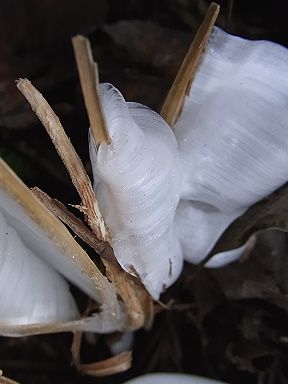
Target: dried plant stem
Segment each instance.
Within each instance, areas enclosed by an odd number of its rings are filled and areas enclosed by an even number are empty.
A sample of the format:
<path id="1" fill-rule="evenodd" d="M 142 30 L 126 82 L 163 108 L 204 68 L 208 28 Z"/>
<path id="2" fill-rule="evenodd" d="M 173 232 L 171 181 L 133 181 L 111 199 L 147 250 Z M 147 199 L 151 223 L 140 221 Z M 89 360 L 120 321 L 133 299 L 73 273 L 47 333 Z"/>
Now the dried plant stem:
<path id="1" fill-rule="evenodd" d="M 132 355 L 131 351 L 126 351 L 114 356 L 98 362 L 87 364 L 81 364 L 78 368 L 82 373 L 90 376 L 97 377 L 101 377 L 115 374 L 126 371 L 131 368 L 132 359 Z"/>
<path id="2" fill-rule="evenodd" d="M 125 305 L 127 312 L 127 319 L 126 329 L 137 329 L 150 323 L 153 316 L 153 312 L 152 299 L 141 283 L 136 279 L 124 271 L 115 261 L 113 250 L 107 241 L 108 236 L 103 219 L 99 210 L 98 204 L 90 181 L 81 162 L 65 132 L 57 116 L 44 98 L 33 86 L 27 79 L 17 81 L 17 86 L 26 98 L 46 129 L 50 136 L 69 173 L 72 180 L 82 200 L 85 215 L 87 216 L 90 227 L 99 240 L 105 241 L 104 248 L 100 253 L 106 268 L 106 273 L 108 278 L 116 289 L 118 294 L 122 299 Z M 95 249 L 99 249 L 99 243 Z"/>
<path id="3" fill-rule="evenodd" d="M 56 199 L 51 198 L 50 196 L 37 187 L 33 187 L 32 191 L 43 204 L 57 217 L 65 224 L 80 238 L 87 244 L 94 249 L 97 253 L 101 254 L 103 252 L 106 243 L 102 242 L 97 239 L 92 231 L 79 219 L 68 210 L 61 202 Z"/>
<path id="4" fill-rule="evenodd" d="M 145 325 L 146 328 L 149 328 L 153 320 L 153 304 L 149 294 L 138 280 L 124 271 L 120 266 L 111 248 L 108 243 L 102 243 L 97 240 L 92 232 L 78 219 L 60 202 L 50 197 L 38 188 L 32 188 L 33 192 L 44 205 L 55 215 L 62 221 L 78 236 L 96 251 L 100 254 L 106 269 L 107 276 L 116 288 L 118 294 L 122 299 L 125 304 L 127 312 L 127 329 L 137 329 Z"/>
<path id="5" fill-rule="evenodd" d="M 161 114 L 162 116 L 170 126 L 173 126 L 177 120 L 182 110 L 185 96 L 189 93 L 192 81 L 201 58 L 203 51 L 210 36 L 220 8 L 218 4 L 212 2 L 200 27 L 197 32 L 195 37 L 185 57 L 174 81 L 171 87 L 161 110 Z"/>
<path id="6" fill-rule="evenodd" d="M 88 220 L 89 225 L 99 240 L 108 241 L 109 237 L 104 221 L 100 212 L 98 204 L 89 178 L 80 159 L 65 132 L 57 116 L 43 96 L 31 83 L 28 79 L 21 79 L 17 81 L 17 86 L 29 103 L 46 129 L 56 149 L 63 161 L 70 175 L 71 179 L 77 190 L 82 200 L 82 209 Z"/>
<path id="7" fill-rule="evenodd" d="M 114 262 L 115 258 L 111 247 L 107 246 L 101 254 L 103 262 L 106 268 L 107 277 L 115 285 L 118 294 L 124 302 L 127 310 L 128 318 L 128 324 L 130 329 L 137 329 L 143 326 L 149 327 L 153 320 L 153 303 L 150 296 L 142 284 L 136 279 L 124 271 L 119 264 Z M 86 107 L 88 114 L 92 132 L 96 145 L 105 142 L 109 144 L 109 136 L 108 131 L 105 125 L 105 120 L 103 116 L 97 90 L 99 79 L 97 62 L 96 64 L 93 60 L 92 52 L 89 40 L 82 36 L 75 36 L 72 40 L 76 60 L 80 78 L 81 85 Z"/>
<path id="8" fill-rule="evenodd" d="M 88 115 L 92 133 L 96 145 L 103 143 L 109 144 L 110 140 L 109 134 L 102 111 L 100 101 L 97 90 L 99 81 L 98 66 L 93 60 L 92 52 L 89 40 L 84 37 L 79 35 L 72 39 L 75 57 L 79 74 L 82 91 Z"/>
<path id="9" fill-rule="evenodd" d="M 74 332 L 73 342 L 71 347 L 71 351 L 73 359 L 73 363 L 79 372 L 88 375 L 96 377 L 100 377 L 107 376 L 115 374 L 126 371 L 131 368 L 132 359 L 132 355 L 131 351 L 123 352 L 115 356 L 99 361 L 91 363 L 81 363 L 80 351 L 83 333 L 84 332 Z"/>
<path id="10" fill-rule="evenodd" d="M 115 288 L 99 270 L 79 244 L 75 240 L 64 225 L 39 201 L 33 193 L 17 176 L 7 165 L 1 158 L 0 161 L 0 188 L 7 192 L 10 198 L 18 203 L 25 212 L 53 242 L 55 246 L 62 255 L 63 261 L 73 265 L 78 276 L 77 278 L 78 282 L 83 279 L 84 284 L 87 277 L 94 284 L 91 288 L 92 296 L 100 305 L 105 305 L 113 312 L 119 312 L 119 303 L 117 299 Z M 0 330 L 2 325 L 0 318 Z M 61 272 L 65 275 L 64 271 Z"/>
<path id="11" fill-rule="evenodd" d="M 106 275 L 116 288 L 118 294 L 122 299 L 125 304 L 128 316 L 129 329 L 138 329 L 144 325 L 149 326 L 153 317 L 153 310 L 152 299 L 146 290 L 140 282 L 132 276 L 125 272 L 115 260 L 113 249 L 108 244 L 100 255 L 106 268 Z M 76 60 L 80 78 L 81 86 L 91 127 L 92 134 L 96 145 L 104 142 L 109 143 L 110 138 L 105 123 L 97 90 L 99 80 L 98 69 L 98 65 L 93 60 L 92 52 L 89 40 L 82 36 L 75 36 L 72 40 Z"/>

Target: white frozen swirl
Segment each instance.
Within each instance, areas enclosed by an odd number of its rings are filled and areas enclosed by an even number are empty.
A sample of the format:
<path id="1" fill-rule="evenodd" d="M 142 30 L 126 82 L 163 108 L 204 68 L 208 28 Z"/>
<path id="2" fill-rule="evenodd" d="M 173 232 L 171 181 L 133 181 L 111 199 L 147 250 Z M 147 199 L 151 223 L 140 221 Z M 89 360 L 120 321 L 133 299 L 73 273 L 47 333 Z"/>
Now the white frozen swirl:
<path id="1" fill-rule="evenodd" d="M 182 270 L 182 257 L 179 242 L 173 231 L 173 222 L 176 208 L 179 202 L 182 179 L 177 143 L 171 129 L 160 116 L 148 108 L 136 103 L 126 103 L 123 97 L 117 89 L 108 84 L 100 84 L 100 95 L 104 114 L 111 139 L 111 145 L 102 143 L 97 150 L 93 140 L 90 135 L 90 154 L 94 175 L 96 195 L 105 221 L 110 231 L 115 256 L 123 268 L 130 273 L 138 275 L 143 283 L 154 298 L 158 298 L 161 292 L 176 280 Z"/>
<path id="2" fill-rule="evenodd" d="M 215 28 L 194 79 L 190 93 L 185 101 L 182 113 L 174 128 L 175 135 L 179 145 L 184 173 L 184 180 L 181 198 L 188 201 L 179 205 L 176 216 L 176 229 L 184 251 L 184 257 L 189 261 L 197 263 L 207 255 L 221 234 L 232 221 L 246 211 L 249 207 L 275 190 L 288 180 L 288 125 L 287 121 L 288 93 L 288 49 L 267 41 L 249 41 L 227 34 L 219 28 Z M 217 259 L 218 255 L 211 259 L 210 266 L 218 266 L 233 260 L 239 256 L 239 250 L 235 250 Z"/>

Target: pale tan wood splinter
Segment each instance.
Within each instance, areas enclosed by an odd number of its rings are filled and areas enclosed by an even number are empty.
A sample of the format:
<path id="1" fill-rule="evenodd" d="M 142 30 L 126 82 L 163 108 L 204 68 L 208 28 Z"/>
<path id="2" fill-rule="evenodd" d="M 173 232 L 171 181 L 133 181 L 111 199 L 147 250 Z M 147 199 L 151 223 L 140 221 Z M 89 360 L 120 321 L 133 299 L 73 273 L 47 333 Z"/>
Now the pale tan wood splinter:
<path id="1" fill-rule="evenodd" d="M 118 373 L 123 372 L 131 368 L 132 362 L 132 351 L 126 351 L 118 354 L 118 355 L 99 361 L 92 363 L 82 363 L 80 355 L 81 344 L 83 332 L 75 332 L 74 335 L 71 350 L 73 362 L 78 371 L 85 375 L 97 377 L 101 377 L 111 375 Z"/>
<path id="2" fill-rule="evenodd" d="M 199 64 L 202 54 L 210 36 L 220 9 L 219 5 L 212 2 L 200 27 L 197 32 L 195 37 L 185 57 L 174 81 L 169 91 L 161 110 L 161 115 L 172 128 L 177 120 L 182 110 L 185 97 L 189 92 L 193 78 Z"/>
<path id="3" fill-rule="evenodd" d="M 82 201 L 82 209 L 88 220 L 89 225 L 99 240 L 106 241 L 110 239 L 94 193 L 91 182 L 80 159 L 65 132 L 58 117 L 43 96 L 31 83 L 28 79 L 19 79 L 17 82 L 17 86 L 27 100 L 47 131 L 57 151 L 64 163 L 70 175 L 72 181 L 75 186 Z"/>
<path id="4" fill-rule="evenodd" d="M 96 146 L 104 142 L 110 144 L 110 138 L 101 107 L 98 91 L 99 76 L 98 73 L 98 65 L 93 60 L 92 51 L 89 40 L 82 36 L 75 36 L 72 40 L 83 95 L 91 127 L 91 130 Z M 108 278 L 115 286 L 119 295 L 124 301 L 128 313 L 129 321 L 129 325 L 131 329 L 137 329 L 144 325 L 149 326 L 153 313 L 152 299 L 144 287 L 117 265 L 109 262 L 107 258 L 102 258 L 106 268 L 106 273 Z M 109 253 L 114 250 L 106 248 L 104 249 Z"/>
<path id="5" fill-rule="evenodd" d="M 107 129 L 101 106 L 100 99 L 97 91 L 99 79 L 98 70 L 98 65 L 93 60 L 92 49 L 89 40 L 83 36 L 78 35 L 73 38 L 72 39 L 75 57 L 79 74 L 82 91 L 89 119 L 92 134 L 96 145 L 103 143 L 110 144 L 110 139 L 108 129 Z"/>
<path id="6" fill-rule="evenodd" d="M 44 324 L 18 325 L 2 323 L 0 318 L 0 333 L 2 333 L 18 336 L 69 331 L 73 331 L 87 327 L 88 330 L 101 330 L 102 322 L 119 324 L 119 327 L 125 327 L 126 318 L 118 301 L 115 288 L 101 272 L 63 224 L 46 208 L 34 194 L 19 178 L 1 158 L 0 160 L 0 188 L 7 193 L 10 199 L 16 202 L 22 208 L 24 212 L 46 235 L 53 243 L 62 256 L 63 260 L 59 260 L 59 264 L 71 263 L 74 267 L 78 277 L 70 280 L 82 287 L 87 286 L 87 279 L 91 284 L 91 289 L 93 289 L 93 297 L 97 300 L 98 304 L 102 305 L 103 310 L 98 317 L 86 318 L 63 323 Z"/>
<path id="7" fill-rule="evenodd" d="M 26 98 L 44 126 L 49 134 L 55 147 L 63 161 L 78 192 L 81 198 L 84 210 L 90 226 L 95 235 L 101 240 L 109 241 L 109 236 L 99 209 L 97 201 L 90 181 L 81 161 L 66 134 L 57 116 L 41 94 L 27 79 L 17 81 L 17 86 Z M 137 329 L 150 323 L 153 315 L 153 311 L 152 300 L 142 284 L 134 279 L 118 266 L 111 262 L 106 257 L 102 259 L 106 267 L 106 273 L 109 280 L 111 281 L 125 304 L 128 318 L 127 329 Z M 108 253 L 113 251 L 107 242 L 103 250 Z"/>
<path id="8" fill-rule="evenodd" d="M 35 195 L 45 206 L 52 213 L 74 232 L 74 234 L 83 240 L 87 244 L 94 249 L 99 254 L 103 255 L 103 252 L 107 243 L 99 241 L 91 230 L 78 218 L 71 213 L 66 207 L 66 206 L 56 199 L 53 199 L 47 194 L 37 187 L 31 189 Z"/>

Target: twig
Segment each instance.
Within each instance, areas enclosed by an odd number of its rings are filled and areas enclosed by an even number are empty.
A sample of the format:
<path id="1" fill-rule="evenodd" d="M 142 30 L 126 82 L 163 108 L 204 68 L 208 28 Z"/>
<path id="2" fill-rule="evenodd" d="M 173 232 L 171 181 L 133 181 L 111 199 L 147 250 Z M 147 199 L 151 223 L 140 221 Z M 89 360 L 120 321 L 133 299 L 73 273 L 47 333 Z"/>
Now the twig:
<path id="1" fill-rule="evenodd" d="M 31 83 L 28 79 L 21 79 L 17 81 L 17 86 L 27 100 L 47 131 L 58 153 L 62 159 L 70 175 L 72 181 L 75 186 L 82 201 L 82 209 L 88 220 L 89 225 L 99 240 L 107 241 L 109 238 L 107 230 L 103 219 L 89 178 L 80 159 L 65 132 L 57 116 L 43 96 Z"/>
<path id="2" fill-rule="evenodd" d="M 52 140 L 55 147 L 62 159 L 79 194 L 82 200 L 83 210 L 88 219 L 88 222 L 92 230 L 99 240 L 106 241 L 101 257 L 106 269 L 106 275 L 116 289 L 118 294 L 122 299 L 126 307 L 128 320 L 127 329 L 138 329 L 144 325 L 148 327 L 153 318 L 153 310 L 152 299 L 140 281 L 127 273 L 115 262 L 115 257 L 112 249 L 107 240 L 109 240 L 108 234 L 102 217 L 98 205 L 91 183 L 81 161 L 66 134 L 57 116 L 44 98 L 33 86 L 27 79 L 17 81 L 17 86 L 26 98 L 46 129 Z"/>
<path id="3" fill-rule="evenodd" d="M 115 286 L 119 295 L 124 302 L 127 310 L 131 329 L 136 329 L 144 325 L 148 327 L 152 320 L 153 316 L 153 309 L 151 297 L 141 283 L 132 276 L 126 273 L 119 265 L 114 263 L 115 257 L 113 257 L 113 250 L 110 246 L 105 246 L 104 250 L 101 254 L 103 262 L 106 268 L 106 273 L 108 278 Z M 79 73 L 82 90 L 94 140 L 96 145 L 102 142 L 109 143 L 110 138 L 105 123 L 97 90 L 98 86 L 98 68 L 97 63 L 93 62 L 92 52 L 89 40 L 82 36 L 75 36 L 72 40 L 76 60 Z"/>
<path id="4" fill-rule="evenodd" d="M 131 368 L 132 359 L 132 355 L 131 351 L 127 351 L 121 353 L 117 355 L 98 362 L 87 364 L 82 364 L 77 368 L 84 374 L 96 377 L 101 377 L 115 374 L 126 371 Z"/>
<path id="5" fill-rule="evenodd" d="M 127 351 L 119 354 L 113 357 L 103 360 L 91 363 L 81 363 L 80 351 L 81 347 L 83 332 L 74 332 L 73 340 L 71 348 L 73 363 L 78 371 L 84 374 L 96 377 L 106 376 L 118 373 L 123 372 L 131 368 L 132 356 L 131 351 Z"/>
<path id="6" fill-rule="evenodd" d="M 98 253 L 99 253 L 106 268 L 106 272 L 109 279 L 115 286 L 118 294 L 122 299 L 126 306 L 129 318 L 128 325 L 131 329 L 137 329 L 143 325 L 148 329 L 152 323 L 154 314 L 152 301 L 144 288 L 141 284 L 139 280 L 125 272 L 121 267 L 116 259 L 112 249 L 108 243 L 103 243 L 98 241 L 90 230 L 77 218 L 60 202 L 48 196 L 47 194 L 36 187 L 31 189 L 37 197 L 48 209 L 62 221 L 78 236 Z"/>
<path id="7" fill-rule="evenodd" d="M 181 112 L 185 97 L 189 92 L 196 70 L 198 66 L 204 49 L 212 31 L 212 29 L 218 15 L 220 9 L 219 5 L 212 2 L 200 27 L 197 32 L 195 37 L 185 57 L 174 81 L 171 87 L 161 110 L 161 114 L 162 116 L 170 126 L 173 126 L 177 120 Z"/>
<path id="8" fill-rule="evenodd" d="M 98 253 L 102 253 L 105 247 L 105 243 L 102 242 L 97 239 L 92 231 L 78 218 L 65 207 L 66 206 L 56 199 L 51 198 L 50 196 L 37 187 L 33 187 L 32 191 L 43 204 L 56 216 L 65 224 L 81 239 Z"/>
<path id="9" fill-rule="evenodd" d="M 80 245 L 75 240 L 64 225 L 40 202 L 33 193 L 15 174 L 1 158 L 0 160 L 0 188 L 7 192 L 12 201 L 17 202 L 38 228 L 46 234 L 48 248 L 51 241 L 55 247 L 55 253 L 57 249 L 60 255 L 51 261 L 51 265 L 80 288 L 101 305 L 106 305 L 112 312 L 116 313 L 119 309 L 119 303 L 117 299 L 115 288 L 100 271 Z M 0 322 L 0 328 L 4 325 Z"/>
<path id="10" fill-rule="evenodd" d="M 72 40 L 76 62 L 79 74 L 82 91 L 88 115 L 92 133 L 96 145 L 104 142 L 109 145 L 110 139 L 109 134 L 102 111 L 100 101 L 97 90 L 99 80 L 97 63 L 94 63 L 90 43 L 88 39 L 80 35 L 74 37 Z"/>

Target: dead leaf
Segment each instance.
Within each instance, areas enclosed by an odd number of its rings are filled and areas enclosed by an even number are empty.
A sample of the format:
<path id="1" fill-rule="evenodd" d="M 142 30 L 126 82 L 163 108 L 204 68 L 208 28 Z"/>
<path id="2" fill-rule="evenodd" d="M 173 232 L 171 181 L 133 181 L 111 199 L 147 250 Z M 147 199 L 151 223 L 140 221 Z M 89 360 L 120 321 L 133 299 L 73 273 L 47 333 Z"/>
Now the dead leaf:
<path id="1" fill-rule="evenodd" d="M 243 338 L 236 343 L 238 344 L 229 344 L 226 350 L 226 354 L 228 358 L 239 370 L 246 371 L 251 373 L 255 373 L 258 371 L 264 371 L 269 369 L 273 363 L 274 359 L 275 349 L 261 343 L 253 341 L 246 340 Z"/>
<path id="2" fill-rule="evenodd" d="M 249 259 L 235 263 L 219 269 L 209 271 L 217 281 L 226 297 L 233 300 L 250 299 L 260 299 L 282 308 L 288 313 L 288 286 L 287 282 L 288 266 L 286 248 L 282 248 L 281 241 L 285 241 L 285 235 L 275 231 L 271 231 L 270 235 L 270 245 L 267 241 L 268 232 L 259 237 L 257 244 L 250 256 Z M 279 248 L 277 252 L 277 245 Z"/>

